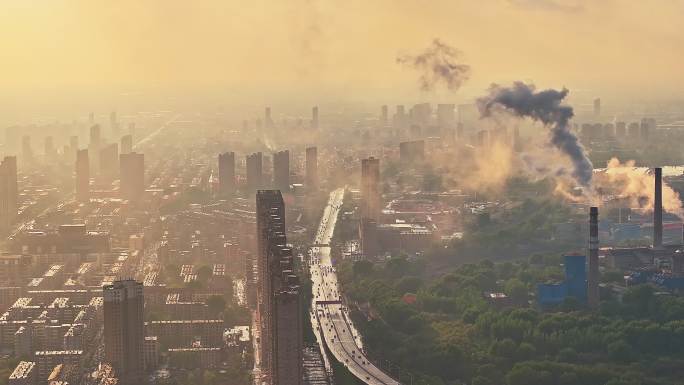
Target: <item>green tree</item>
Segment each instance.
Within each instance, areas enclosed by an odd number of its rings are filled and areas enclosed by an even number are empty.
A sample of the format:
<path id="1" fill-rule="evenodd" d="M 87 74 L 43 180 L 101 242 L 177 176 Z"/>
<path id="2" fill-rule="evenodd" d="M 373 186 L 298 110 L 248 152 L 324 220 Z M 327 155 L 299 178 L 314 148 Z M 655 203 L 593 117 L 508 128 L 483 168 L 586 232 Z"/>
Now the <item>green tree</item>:
<path id="1" fill-rule="evenodd" d="M 223 312 L 226 308 L 227 303 L 224 296 L 218 295 L 212 295 L 207 299 L 206 303 L 208 307 L 209 314 L 213 317 L 216 317 Z"/>
<path id="2" fill-rule="evenodd" d="M 528 294 L 528 290 L 526 285 L 518 279 L 514 278 L 506 282 L 505 292 L 511 299 L 513 302 L 518 304 L 527 303 Z"/>
<path id="3" fill-rule="evenodd" d="M 561 362 L 571 363 L 576 361 L 577 359 L 577 353 L 574 349 L 569 347 L 565 347 L 558 352 L 557 360 Z"/>
<path id="4" fill-rule="evenodd" d="M 611 358 L 612 359 L 619 362 L 629 362 L 635 359 L 635 353 L 633 348 L 626 342 L 622 340 L 619 340 L 608 345 L 608 353 Z"/>
<path id="5" fill-rule="evenodd" d="M 213 268 L 207 265 L 202 265 L 204 266 L 199 267 L 196 272 L 199 280 L 203 282 L 206 282 L 212 277 L 213 273 Z"/>

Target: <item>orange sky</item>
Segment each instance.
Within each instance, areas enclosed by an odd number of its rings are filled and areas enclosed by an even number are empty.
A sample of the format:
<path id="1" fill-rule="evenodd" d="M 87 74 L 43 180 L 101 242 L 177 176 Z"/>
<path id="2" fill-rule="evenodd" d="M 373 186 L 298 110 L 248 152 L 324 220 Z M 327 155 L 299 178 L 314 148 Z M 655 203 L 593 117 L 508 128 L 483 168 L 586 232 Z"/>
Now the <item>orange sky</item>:
<path id="1" fill-rule="evenodd" d="M 455 96 L 442 91 L 428 97 L 467 99 L 480 95 L 489 83 L 528 79 L 542 86 L 565 86 L 586 97 L 613 95 L 653 98 L 681 97 L 684 93 L 684 1 L 678 0 L 365 0 L 116 0 L 4 0 L 0 1 L 0 101 L 46 99 L 83 90 L 114 93 L 158 91 L 162 92 L 207 91 L 267 100 L 270 93 L 306 99 L 322 96 L 364 100 L 426 97 L 417 89 L 417 74 L 396 64 L 394 59 L 400 52 L 415 52 L 427 46 L 433 38 L 439 38 L 464 52 L 464 61 L 472 66 L 472 78 Z"/>

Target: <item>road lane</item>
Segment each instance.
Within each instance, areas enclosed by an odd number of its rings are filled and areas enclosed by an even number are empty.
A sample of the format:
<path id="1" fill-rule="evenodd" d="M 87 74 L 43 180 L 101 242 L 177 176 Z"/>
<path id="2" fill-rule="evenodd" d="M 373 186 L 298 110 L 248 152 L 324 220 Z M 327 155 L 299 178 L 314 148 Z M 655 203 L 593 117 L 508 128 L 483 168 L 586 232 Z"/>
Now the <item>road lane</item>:
<path id="1" fill-rule="evenodd" d="M 344 189 L 340 188 L 331 192 L 329 201 L 324 211 L 314 242 L 315 247 L 311 247 L 310 262 L 310 269 L 313 295 L 311 316 L 315 334 L 320 345 L 324 341 L 332 355 L 355 376 L 367 384 L 378 385 L 399 385 L 399 383 L 369 361 L 364 352 L 362 342 L 348 315 L 348 310 L 342 303 L 336 274 L 330 255 L 330 246 L 325 246 L 330 244 L 344 195 Z"/>

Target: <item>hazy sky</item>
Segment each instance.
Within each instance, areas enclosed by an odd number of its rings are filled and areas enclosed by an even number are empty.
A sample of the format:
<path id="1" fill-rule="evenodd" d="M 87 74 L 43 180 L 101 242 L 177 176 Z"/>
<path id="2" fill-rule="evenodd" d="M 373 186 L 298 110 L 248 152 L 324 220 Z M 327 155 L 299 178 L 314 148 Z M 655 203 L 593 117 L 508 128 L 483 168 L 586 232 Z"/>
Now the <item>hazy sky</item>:
<path id="1" fill-rule="evenodd" d="M 398 54 L 424 49 L 433 38 L 439 38 L 462 51 L 464 61 L 472 66 L 472 77 L 453 99 L 469 99 L 482 93 L 489 83 L 529 80 L 543 86 L 568 87 L 577 95 L 643 95 L 647 98 L 681 97 L 684 93 L 684 1 L 676 0 L 309 0 L 0 0 L 0 102 L 12 104 L 48 103 L 55 98 L 61 103 L 79 102 L 91 96 L 145 94 L 151 92 L 185 94 L 217 93 L 267 103 L 272 97 L 308 101 L 321 97 L 358 100 L 430 97 L 453 98 L 443 92 L 431 96 L 419 93 L 416 73 L 394 63 Z"/>

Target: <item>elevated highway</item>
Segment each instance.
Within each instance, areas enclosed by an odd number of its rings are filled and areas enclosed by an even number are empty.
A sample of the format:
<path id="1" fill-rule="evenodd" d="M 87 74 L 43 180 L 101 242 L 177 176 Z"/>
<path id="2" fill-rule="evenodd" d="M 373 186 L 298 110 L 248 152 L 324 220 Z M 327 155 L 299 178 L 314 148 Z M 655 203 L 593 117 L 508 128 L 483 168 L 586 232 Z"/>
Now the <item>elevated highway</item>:
<path id="1" fill-rule="evenodd" d="M 338 362 L 345 366 L 351 373 L 366 384 L 377 385 L 400 385 L 400 383 L 392 378 L 371 362 L 365 354 L 360 336 L 354 327 L 349 315 L 348 310 L 342 303 L 335 269 L 332 263 L 329 244 L 333 235 L 340 208 L 344 197 L 344 189 L 340 188 L 331 192 L 329 200 L 322 217 L 310 254 L 310 267 L 313 296 L 310 315 L 315 334 L 322 352 L 325 352 L 324 344 Z"/>

